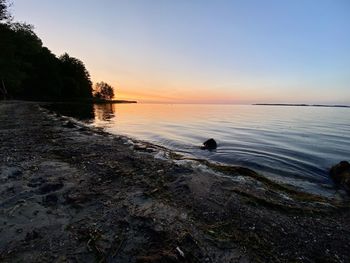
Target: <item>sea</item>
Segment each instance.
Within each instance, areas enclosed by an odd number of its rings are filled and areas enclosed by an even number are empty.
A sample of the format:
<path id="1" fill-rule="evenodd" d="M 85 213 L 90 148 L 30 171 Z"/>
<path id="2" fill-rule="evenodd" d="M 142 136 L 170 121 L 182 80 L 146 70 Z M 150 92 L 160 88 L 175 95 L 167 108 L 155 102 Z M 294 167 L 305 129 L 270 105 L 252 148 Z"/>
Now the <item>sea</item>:
<path id="1" fill-rule="evenodd" d="M 238 165 L 248 167 L 265 176 L 281 182 L 295 185 L 307 190 L 316 187 L 330 188 L 334 187 L 329 175 L 329 169 L 334 165 L 343 160 L 350 160 L 350 108 L 289 106 L 247 105 L 183 104 L 138 104 L 56 104 L 55 109 L 61 113 L 93 126 L 102 128 L 109 133 L 126 136 L 132 139 L 143 141 L 166 147 L 190 159 L 200 159 L 227 165 Z M 218 145 L 217 149 L 210 151 L 201 149 L 202 143 L 210 138 L 215 139 Z"/>

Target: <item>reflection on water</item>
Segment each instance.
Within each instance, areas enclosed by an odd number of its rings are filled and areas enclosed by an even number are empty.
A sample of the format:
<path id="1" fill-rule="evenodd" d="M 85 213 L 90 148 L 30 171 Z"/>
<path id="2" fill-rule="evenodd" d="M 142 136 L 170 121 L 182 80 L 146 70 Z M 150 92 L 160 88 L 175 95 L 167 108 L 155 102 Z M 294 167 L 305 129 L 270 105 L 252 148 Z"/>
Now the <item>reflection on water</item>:
<path id="1" fill-rule="evenodd" d="M 115 109 L 114 104 L 109 104 L 95 104 L 94 106 L 94 110 L 96 118 L 100 121 L 108 121 L 114 117 L 115 115 Z"/>
<path id="2" fill-rule="evenodd" d="M 82 121 L 88 122 L 92 122 L 95 118 L 95 116 L 94 112 L 95 112 L 93 104 L 79 103 L 51 103 L 53 104 L 45 105 L 45 107 L 53 111 L 58 112 L 63 115 L 72 117 Z"/>
<path id="3" fill-rule="evenodd" d="M 94 125 L 105 128 L 108 132 L 127 135 L 139 139 L 162 145 L 192 157 L 202 158 L 223 163 L 248 166 L 268 176 L 279 176 L 292 180 L 299 179 L 322 183 L 330 183 L 327 171 L 334 164 L 342 160 L 350 160 L 350 109 L 341 108 L 257 106 L 243 105 L 189 105 L 137 104 L 103 104 L 94 106 Z M 218 143 L 218 149 L 212 152 L 200 150 L 199 145 L 208 138 L 214 138 Z"/>

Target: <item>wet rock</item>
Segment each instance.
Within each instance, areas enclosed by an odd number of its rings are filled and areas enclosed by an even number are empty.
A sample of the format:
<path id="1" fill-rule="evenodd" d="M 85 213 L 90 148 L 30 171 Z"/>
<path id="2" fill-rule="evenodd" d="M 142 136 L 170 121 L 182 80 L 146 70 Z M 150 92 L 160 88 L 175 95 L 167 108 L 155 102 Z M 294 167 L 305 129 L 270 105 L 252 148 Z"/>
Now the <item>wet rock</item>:
<path id="1" fill-rule="evenodd" d="M 341 162 L 331 168 L 330 173 L 330 175 L 333 180 L 338 186 L 343 187 L 349 194 L 350 192 L 350 163 L 346 161 L 341 161 Z"/>
<path id="2" fill-rule="evenodd" d="M 63 183 L 61 182 L 54 182 L 52 183 L 47 183 L 43 185 L 38 189 L 38 193 L 41 194 L 47 194 L 47 193 L 55 191 L 61 189 L 63 187 Z"/>
<path id="3" fill-rule="evenodd" d="M 202 144 L 204 145 L 200 148 L 205 149 L 212 150 L 217 148 L 217 144 L 215 140 L 212 138 L 209 139 Z"/>
<path id="4" fill-rule="evenodd" d="M 148 145 L 141 145 L 135 144 L 134 146 L 134 150 L 145 152 L 151 153 L 156 151 L 154 150 L 156 149 L 153 149 L 149 147 L 146 146 Z"/>

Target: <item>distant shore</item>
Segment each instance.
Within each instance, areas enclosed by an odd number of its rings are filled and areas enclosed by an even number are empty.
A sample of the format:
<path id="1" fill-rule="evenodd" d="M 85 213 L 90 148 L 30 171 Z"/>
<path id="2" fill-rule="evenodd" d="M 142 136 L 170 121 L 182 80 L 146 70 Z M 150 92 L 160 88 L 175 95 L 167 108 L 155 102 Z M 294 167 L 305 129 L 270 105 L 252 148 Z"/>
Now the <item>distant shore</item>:
<path id="1" fill-rule="evenodd" d="M 109 103 L 113 104 L 124 103 L 137 103 L 137 101 L 131 100 L 111 100 L 103 99 L 99 99 L 93 98 L 95 99 L 87 100 L 88 101 L 89 101 L 93 103 L 102 104 L 107 103 L 105 104 Z"/>
<path id="2" fill-rule="evenodd" d="M 0 261 L 53 262 L 67 261 L 82 262 L 195 262 L 261 262 L 328 261 L 349 262 L 350 227 L 349 220 L 350 212 L 348 200 L 340 195 L 328 198 L 302 192 L 290 186 L 276 183 L 247 168 L 207 163 L 188 162 L 165 148 L 132 140 L 126 137 L 113 135 L 42 108 L 36 103 L 14 101 L 0 102 L 0 166 L 1 170 L 0 185 Z"/>
<path id="3" fill-rule="evenodd" d="M 334 105 L 316 104 L 293 104 L 275 103 L 256 103 L 251 105 L 264 106 L 293 106 L 310 107 L 331 107 L 346 108 L 350 108 L 350 106 L 346 105 Z"/>

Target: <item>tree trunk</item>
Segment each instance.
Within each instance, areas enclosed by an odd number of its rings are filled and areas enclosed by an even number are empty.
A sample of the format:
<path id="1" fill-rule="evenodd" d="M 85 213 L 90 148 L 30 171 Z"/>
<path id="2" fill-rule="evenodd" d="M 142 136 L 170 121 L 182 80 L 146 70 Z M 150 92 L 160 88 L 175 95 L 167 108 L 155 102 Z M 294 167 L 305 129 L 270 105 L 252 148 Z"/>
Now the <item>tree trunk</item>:
<path id="1" fill-rule="evenodd" d="M 2 86 L 0 90 L 2 92 L 4 100 L 6 100 L 7 91 L 5 85 L 3 78 L 1 81 L 2 82 Z"/>

